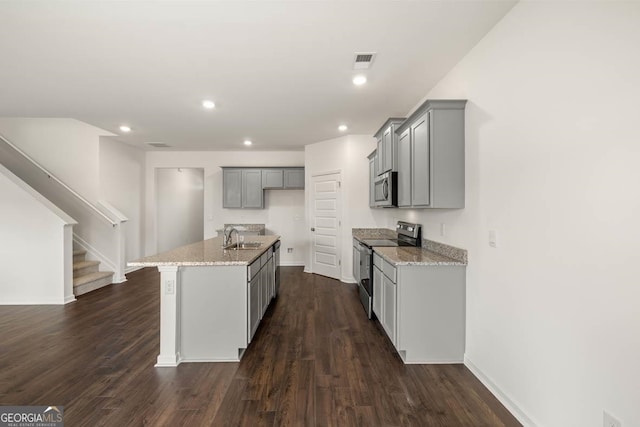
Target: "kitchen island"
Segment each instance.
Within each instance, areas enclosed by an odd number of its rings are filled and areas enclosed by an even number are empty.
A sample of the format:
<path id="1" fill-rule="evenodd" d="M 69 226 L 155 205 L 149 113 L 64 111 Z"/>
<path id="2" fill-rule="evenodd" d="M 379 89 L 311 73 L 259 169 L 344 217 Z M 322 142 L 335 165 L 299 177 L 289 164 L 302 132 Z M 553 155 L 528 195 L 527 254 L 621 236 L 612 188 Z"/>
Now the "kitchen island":
<path id="1" fill-rule="evenodd" d="M 128 266 L 157 267 L 160 272 L 160 353 L 157 359 L 156 367 L 174 367 L 183 362 L 206 362 L 239 361 L 250 342 L 272 298 L 276 297 L 277 246 L 280 236 L 253 236 L 249 238 L 256 248 L 246 249 L 222 249 L 222 236 L 177 248 L 170 251 L 128 263 Z"/>

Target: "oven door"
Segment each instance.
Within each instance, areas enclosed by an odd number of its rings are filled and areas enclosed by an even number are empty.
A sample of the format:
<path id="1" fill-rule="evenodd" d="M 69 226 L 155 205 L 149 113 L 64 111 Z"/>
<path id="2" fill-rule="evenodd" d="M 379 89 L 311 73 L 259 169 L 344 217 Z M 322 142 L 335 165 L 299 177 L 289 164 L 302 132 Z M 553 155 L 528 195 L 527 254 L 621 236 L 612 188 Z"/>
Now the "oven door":
<path id="1" fill-rule="evenodd" d="M 374 194 L 375 206 L 388 207 L 397 206 L 397 197 L 396 193 L 397 185 L 396 181 L 397 172 L 388 172 L 381 175 L 374 181 Z"/>

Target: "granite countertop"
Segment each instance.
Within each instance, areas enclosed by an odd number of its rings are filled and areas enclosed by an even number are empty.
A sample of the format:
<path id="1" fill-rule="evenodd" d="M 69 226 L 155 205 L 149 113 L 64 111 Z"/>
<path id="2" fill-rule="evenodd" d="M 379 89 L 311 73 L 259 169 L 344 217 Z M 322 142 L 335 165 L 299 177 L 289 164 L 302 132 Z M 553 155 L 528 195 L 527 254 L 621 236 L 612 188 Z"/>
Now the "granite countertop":
<path id="1" fill-rule="evenodd" d="M 226 250 L 222 249 L 222 237 L 218 237 L 195 243 L 177 248 L 170 251 L 147 257 L 127 263 L 128 266 L 139 266 L 143 267 L 164 266 L 217 266 L 246 265 L 250 264 L 257 259 L 272 245 L 281 238 L 277 235 L 271 235 L 267 236 L 250 236 L 250 238 L 245 238 L 245 242 L 252 241 L 264 243 L 260 248 L 251 250 Z"/>
<path id="2" fill-rule="evenodd" d="M 396 266 L 403 265 L 461 266 L 467 266 L 467 252 L 466 250 L 423 238 L 422 241 L 422 247 L 410 247 L 406 246 L 398 247 L 373 247 L 374 251 L 384 258 L 388 262 Z M 397 235 L 395 231 L 389 229 L 377 228 L 352 228 L 352 237 L 359 241 L 370 239 L 396 239 Z"/>
<path id="3" fill-rule="evenodd" d="M 379 254 L 381 257 L 394 266 L 411 265 L 440 266 L 464 266 L 466 263 L 432 251 L 417 247 L 374 247 L 374 252 Z"/>

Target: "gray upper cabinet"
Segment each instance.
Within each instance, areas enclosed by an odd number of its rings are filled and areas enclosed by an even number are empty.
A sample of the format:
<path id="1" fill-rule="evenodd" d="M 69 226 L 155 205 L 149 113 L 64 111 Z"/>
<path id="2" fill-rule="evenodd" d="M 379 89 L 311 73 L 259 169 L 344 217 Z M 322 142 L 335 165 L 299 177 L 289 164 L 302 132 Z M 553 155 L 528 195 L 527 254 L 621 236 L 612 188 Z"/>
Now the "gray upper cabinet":
<path id="1" fill-rule="evenodd" d="M 282 189 L 284 185 L 284 175 L 282 169 L 262 169 L 262 189 Z"/>
<path id="2" fill-rule="evenodd" d="M 377 146 L 377 150 L 376 171 L 377 175 L 390 171 L 397 171 L 397 136 L 395 132 L 398 126 L 404 122 L 405 118 L 389 118 L 385 123 L 378 131 L 375 135 L 378 141 Z"/>
<path id="3" fill-rule="evenodd" d="M 284 171 L 284 189 L 305 189 L 305 183 L 304 168 L 285 168 Z"/>
<path id="4" fill-rule="evenodd" d="M 278 168 L 261 168 L 223 167 L 223 208 L 255 208 L 260 209 L 264 208 L 264 189 L 304 189 L 304 167 Z"/>
<path id="5" fill-rule="evenodd" d="M 398 207 L 411 207 L 411 173 L 412 169 L 411 160 L 411 146 L 410 129 L 406 129 L 402 134 L 398 136 L 397 158 L 398 180 L 398 184 L 397 188 L 398 192 Z"/>
<path id="6" fill-rule="evenodd" d="M 430 169 L 429 128 L 429 112 L 420 117 L 411 125 L 410 130 L 412 154 L 411 165 L 411 200 L 413 206 L 429 206 L 430 202 Z"/>
<path id="7" fill-rule="evenodd" d="M 263 203 L 262 172 L 260 169 L 244 169 L 242 172 L 242 208 L 263 208 Z"/>
<path id="8" fill-rule="evenodd" d="M 223 169 L 223 208 L 242 208 L 242 169 Z"/>
<path id="9" fill-rule="evenodd" d="M 398 206 L 403 207 L 430 208 L 463 208 L 465 203 L 465 173 L 464 120 L 466 100 L 428 100 L 419 108 L 401 125 L 396 130 L 398 141 Z"/>

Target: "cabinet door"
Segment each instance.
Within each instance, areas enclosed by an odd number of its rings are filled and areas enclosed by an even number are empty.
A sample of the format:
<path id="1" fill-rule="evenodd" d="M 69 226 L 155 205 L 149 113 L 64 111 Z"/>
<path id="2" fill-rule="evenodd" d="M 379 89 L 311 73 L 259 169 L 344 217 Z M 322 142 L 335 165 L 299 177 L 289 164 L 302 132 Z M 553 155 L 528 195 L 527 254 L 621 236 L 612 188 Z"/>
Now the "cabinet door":
<path id="1" fill-rule="evenodd" d="M 284 189 L 304 189 L 305 185 L 304 184 L 305 180 L 304 173 L 304 168 L 293 168 L 289 169 L 284 169 Z"/>
<path id="2" fill-rule="evenodd" d="M 383 155 L 382 161 L 383 161 L 383 172 L 391 171 L 393 167 L 394 156 L 393 155 L 393 136 L 392 127 L 388 127 L 384 132 L 382 137 Z"/>
<path id="3" fill-rule="evenodd" d="M 413 206 L 429 206 L 430 202 L 430 149 L 429 126 L 429 112 L 415 121 L 411 126 L 411 145 L 412 149 L 411 174 L 411 200 Z"/>
<path id="4" fill-rule="evenodd" d="M 242 170 L 238 169 L 223 169 L 223 208 L 242 208 Z"/>
<path id="5" fill-rule="evenodd" d="M 397 166 L 398 170 L 398 189 L 398 207 L 406 207 L 411 206 L 411 172 L 412 168 L 411 163 L 411 139 L 410 135 L 411 129 L 409 128 L 404 131 L 398 138 Z"/>
<path id="6" fill-rule="evenodd" d="M 384 299 L 383 311 L 383 321 L 381 322 L 390 339 L 395 347 L 396 343 L 396 284 L 391 281 L 390 279 L 383 275 L 382 274 Z"/>
<path id="7" fill-rule="evenodd" d="M 356 282 L 356 284 L 358 284 L 360 280 L 360 253 L 357 246 L 354 246 L 353 249 L 352 268 L 353 276 Z M 355 243 L 354 241 L 354 245 L 358 245 Z"/>
<path id="8" fill-rule="evenodd" d="M 375 180 L 376 176 L 375 169 L 375 156 L 369 160 L 369 204 L 370 208 L 375 207 Z"/>
<path id="9" fill-rule="evenodd" d="M 383 142 L 382 138 L 377 140 L 377 147 L 375 159 L 375 167 L 376 177 L 384 172 L 383 170 L 384 156 Z"/>
<path id="10" fill-rule="evenodd" d="M 268 274 L 269 270 L 267 265 L 264 265 L 260 273 L 261 277 L 261 304 L 260 317 L 262 317 L 266 311 L 269 303 L 269 293 L 268 289 L 269 285 L 269 279 Z"/>
<path id="11" fill-rule="evenodd" d="M 260 293 L 261 289 L 261 275 L 259 272 L 249 283 L 249 320 L 248 325 L 249 329 L 248 334 L 249 338 L 248 341 L 251 341 L 260 322 L 261 316 L 261 297 Z"/>
<path id="12" fill-rule="evenodd" d="M 262 208 L 263 206 L 262 172 L 260 169 L 242 169 L 242 208 Z"/>
<path id="13" fill-rule="evenodd" d="M 382 324 L 383 318 L 383 300 L 384 296 L 383 289 L 383 274 L 379 268 L 375 267 L 373 269 L 373 311 L 381 322 Z"/>
<path id="14" fill-rule="evenodd" d="M 283 173 L 283 169 L 262 169 L 262 189 L 282 189 L 284 184 Z"/>
<path id="15" fill-rule="evenodd" d="M 273 255 L 269 260 L 267 264 L 268 274 L 268 280 L 269 284 L 268 289 L 268 301 L 267 305 L 269 304 L 275 293 L 275 263 Z"/>

